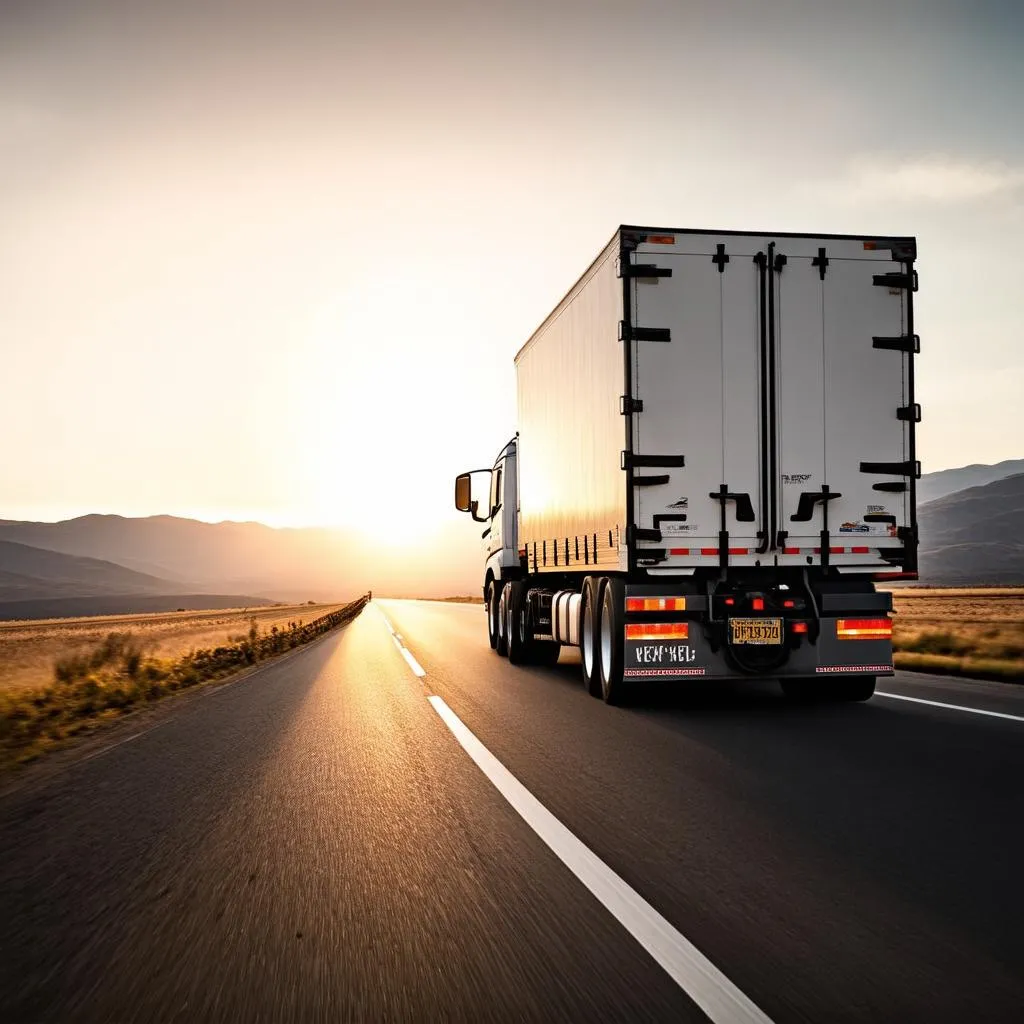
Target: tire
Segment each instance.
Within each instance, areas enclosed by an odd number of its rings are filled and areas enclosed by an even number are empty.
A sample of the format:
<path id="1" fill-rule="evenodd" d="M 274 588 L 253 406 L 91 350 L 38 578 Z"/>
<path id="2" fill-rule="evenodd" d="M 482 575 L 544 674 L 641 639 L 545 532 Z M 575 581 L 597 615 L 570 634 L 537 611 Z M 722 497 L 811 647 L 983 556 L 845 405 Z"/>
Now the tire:
<path id="1" fill-rule="evenodd" d="M 508 651 L 506 627 L 507 619 L 507 604 L 508 584 L 496 583 L 496 587 L 500 588 L 496 613 L 496 626 L 497 636 L 495 650 L 501 656 L 507 656 Z"/>
<path id="2" fill-rule="evenodd" d="M 505 590 L 505 633 L 507 644 L 507 652 L 510 663 L 517 665 L 527 664 L 531 660 L 532 636 L 528 628 L 525 584 L 521 581 L 514 581 L 507 584 Z"/>
<path id="3" fill-rule="evenodd" d="M 491 650 L 497 649 L 498 641 L 498 633 L 497 620 L 500 585 L 492 577 L 487 584 L 485 594 L 485 603 L 488 621 L 488 637 Z"/>
<path id="4" fill-rule="evenodd" d="M 583 583 L 580 610 L 580 627 L 579 631 L 582 671 L 584 686 L 591 695 L 597 697 L 601 696 L 601 686 L 598 665 L 598 634 L 600 614 L 601 579 L 593 577 L 586 577 Z"/>
<path id="5" fill-rule="evenodd" d="M 598 634 L 598 660 L 601 695 L 606 704 L 621 705 L 625 702 L 628 686 L 623 680 L 624 644 L 625 587 L 620 579 L 610 578 L 605 581 L 601 589 L 600 602 L 601 613 Z"/>

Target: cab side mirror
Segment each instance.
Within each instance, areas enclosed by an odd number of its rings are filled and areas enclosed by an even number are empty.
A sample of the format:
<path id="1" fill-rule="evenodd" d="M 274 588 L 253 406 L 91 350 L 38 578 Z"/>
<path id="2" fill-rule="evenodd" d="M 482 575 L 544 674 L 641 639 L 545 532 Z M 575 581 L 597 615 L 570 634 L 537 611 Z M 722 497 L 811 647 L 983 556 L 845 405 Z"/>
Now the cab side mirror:
<path id="1" fill-rule="evenodd" d="M 470 513 L 474 521 L 481 522 L 488 522 L 487 518 L 478 515 L 479 501 L 472 497 L 472 473 L 487 473 L 489 478 L 490 470 L 478 470 L 460 474 L 455 480 L 455 506 L 458 511 Z"/>
<path id="2" fill-rule="evenodd" d="M 469 473 L 464 473 L 457 476 L 455 483 L 455 508 L 461 512 L 467 512 L 471 511 L 471 477 Z"/>

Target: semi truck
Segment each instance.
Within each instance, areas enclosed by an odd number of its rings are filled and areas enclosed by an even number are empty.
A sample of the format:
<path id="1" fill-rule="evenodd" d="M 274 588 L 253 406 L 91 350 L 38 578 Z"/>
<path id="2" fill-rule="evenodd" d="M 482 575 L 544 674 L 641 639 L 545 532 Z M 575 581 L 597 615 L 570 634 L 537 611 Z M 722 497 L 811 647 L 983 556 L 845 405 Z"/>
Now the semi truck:
<path id="1" fill-rule="evenodd" d="M 639 681 L 673 683 L 758 677 L 776 679 L 793 699 L 868 700 L 879 677 L 893 673 L 891 597 L 877 582 L 917 579 L 917 553 L 915 428 L 921 414 L 914 394 L 916 239 L 909 237 L 719 231 L 623 226 L 515 356 L 518 429 L 489 468 L 462 473 L 455 480 L 455 506 L 485 526 L 483 590 L 490 647 L 514 664 L 553 663 L 563 646 L 578 646 L 585 688 L 611 705 L 623 703 Z"/>

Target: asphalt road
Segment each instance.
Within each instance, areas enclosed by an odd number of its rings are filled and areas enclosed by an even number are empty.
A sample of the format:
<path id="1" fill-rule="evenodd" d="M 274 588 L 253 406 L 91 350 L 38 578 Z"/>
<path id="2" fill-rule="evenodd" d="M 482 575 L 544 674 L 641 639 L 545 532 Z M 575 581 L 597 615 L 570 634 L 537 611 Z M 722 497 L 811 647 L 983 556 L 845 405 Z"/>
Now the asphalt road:
<path id="1" fill-rule="evenodd" d="M 631 708 L 609 708 L 584 693 L 573 651 L 552 669 L 517 669 L 490 652 L 480 606 L 378 601 L 346 628 L 236 683 L 166 703 L 156 718 L 111 733 L 110 745 L 0 797 L 0 1018 L 4 1021 L 535 1021 L 1013 1022 L 1024 1020 L 1024 800 L 1024 688 L 900 674 L 866 705 L 802 707 L 786 703 L 771 684 L 646 688 Z"/>

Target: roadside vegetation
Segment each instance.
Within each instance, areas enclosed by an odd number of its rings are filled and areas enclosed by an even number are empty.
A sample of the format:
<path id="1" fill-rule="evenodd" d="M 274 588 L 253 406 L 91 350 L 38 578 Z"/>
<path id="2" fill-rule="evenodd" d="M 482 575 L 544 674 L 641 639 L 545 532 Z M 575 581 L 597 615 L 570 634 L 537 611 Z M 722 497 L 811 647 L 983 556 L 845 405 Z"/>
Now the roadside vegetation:
<path id="1" fill-rule="evenodd" d="M 1024 682 L 1024 589 L 998 588 L 955 589 L 945 590 L 920 588 L 894 591 L 894 652 L 896 668 L 939 674 L 959 675 L 1010 682 Z"/>
<path id="2" fill-rule="evenodd" d="M 257 617 L 251 616 L 246 633 L 230 637 L 229 643 L 215 647 L 194 649 L 175 657 L 159 657 L 138 635 L 128 631 L 109 633 L 91 649 L 71 651 L 53 662 L 53 681 L 44 687 L 11 689 L 0 693 L 0 766 L 27 761 L 133 709 L 201 683 L 222 678 L 307 643 L 356 617 L 368 601 L 366 595 L 306 624 L 299 618 L 261 633 Z"/>

